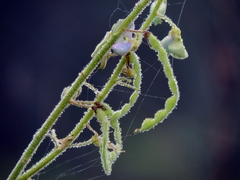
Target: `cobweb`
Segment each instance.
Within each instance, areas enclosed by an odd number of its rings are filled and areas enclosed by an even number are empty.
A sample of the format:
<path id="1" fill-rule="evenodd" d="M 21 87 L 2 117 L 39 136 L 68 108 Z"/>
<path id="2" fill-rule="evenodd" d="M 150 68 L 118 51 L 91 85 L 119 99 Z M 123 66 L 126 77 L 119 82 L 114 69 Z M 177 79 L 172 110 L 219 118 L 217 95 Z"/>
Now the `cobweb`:
<path id="1" fill-rule="evenodd" d="M 166 99 L 170 96 L 170 92 L 168 88 L 167 81 L 163 73 L 161 64 L 157 60 L 156 54 L 148 47 L 147 43 L 143 43 L 137 53 L 140 58 L 142 69 L 143 79 L 142 84 L 141 95 L 136 104 L 127 115 L 120 120 L 124 144 L 123 145 L 125 153 L 122 153 L 113 166 L 113 170 L 111 176 L 106 176 L 102 169 L 98 147 L 91 145 L 75 149 L 69 149 L 55 161 L 35 176 L 32 178 L 38 180 L 72 180 L 79 179 L 83 180 L 106 179 L 138 179 L 165 178 L 159 174 L 166 174 L 168 163 L 162 155 L 168 149 L 161 144 L 168 144 L 164 136 L 167 128 L 163 124 L 158 126 L 152 131 L 134 136 L 132 134 L 134 129 L 138 128 L 146 117 L 152 117 L 157 110 L 162 108 Z M 126 88 L 117 86 L 106 100 L 107 103 L 111 104 L 114 110 L 116 110 L 128 101 L 131 91 Z M 119 18 L 123 18 L 129 13 L 129 9 L 133 7 L 135 2 L 130 2 L 127 0 L 117 0 L 115 8 L 110 15 L 109 20 L 109 29 Z M 94 87 L 101 89 L 104 84 L 106 79 L 111 75 L 112 71 L 116 64 L 118 57 L 110 60 L 104 72 L 95 72 L 88 82 L 94 85 Z M 173 0 L 168 2 L 167 14 L 173 21 L 179 23 L 182 16 L 183 9 L 186 0 Z M 166 24 L 153 29 L 152 32 L 161 39 L 166 36 L 170 26 Z M 65 112 L 68 113 L 61 118 L 72 117 L 78 113 L 75 123 L 80 119 L 79 108 L 72 108 L 70 112 Z M 49 139 L 45 139 L 40 151 L 44 151 L 43 155 L 47 153 L 53 146 Z M 94 95 L 89 89 L 85 88 L 81 95 L 90 99 Z M 136 23 L 136 27 L 140 27 L 142 21 L 146 16 L 147 12 L 144 13 L 139 18 Z M 85 135 L 79 141 L 90 138 L 93 133 L 85 131 L 81 134 Z M 98 124 L 91 121 L 91 126 L 98 129 Z M 174 118 L 174 112 L 169 118 Z M 174 60 L 171 59 L 172 66 Z M 102 80 L 98 79 L 100 75 Z M 58 126 L 62 126 L 61 122 Z"/>

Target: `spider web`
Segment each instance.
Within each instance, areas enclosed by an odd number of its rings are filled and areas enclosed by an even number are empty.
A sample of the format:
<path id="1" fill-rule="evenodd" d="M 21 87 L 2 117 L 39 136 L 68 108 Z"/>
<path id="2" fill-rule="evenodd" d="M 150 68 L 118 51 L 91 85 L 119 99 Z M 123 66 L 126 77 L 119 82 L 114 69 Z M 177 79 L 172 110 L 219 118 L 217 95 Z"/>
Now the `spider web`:
<path id="1" fill-rule="evenodd" d="M 147 117 L 152 117 L 157 110 L 163 108 L 165 100 L 171 95 L 167 85 L 167 81 L 163 73 L 161 64 L 157 60 L 156 54 L 148 46 L 146 42 L 142 44 L 137 53 L 140 58 L 143 76 L 141 94 L 136 104 L 131 110 L 131 112 L 121 119 L 120 122 L 122 130 L 123 146 L 126 152 L 121 154 L 113 166 L 113 170 L 111 176 L 106 176 L 103 172 L 98 150 L 99 148 L 92 145 L 75 149 L 70 149 L 65 152 L 63 156 L 58 157 L 57 160 L 50 165 L 33 178 L 38 180 L 45 179 L 53 180 L 78 179 L 90 180 L 99 179 L 142 179 L 154 177 L 159 177 L 156 174 L 159 169 L 166 170 L 164 167 L 166 162 L 157 162 L 160 160 L 154 160 L 162 150 L 159 146 L 153 146 L 152 141 L 162 143 L 164 138 L 164 137 L 159 138 L 158 136 L 159 130 L 164 132 L 164 126 L 162 127 L 158 124 L 157 129 L 148 132 L 151 136 L 144 133 L 136 136 L 132 136 L 133 129 L 140 127 L 143 120 Z M 114 110 L 120 108 L 123 104 L 127 102 L 132 91 L 124 87 L 117 86 L 106 101 L 108 103 L 112 106 Z M 109 27 L 120 18 L 124 18 L 129 12 L 129 7 L 133 7 L 134 3 L 126 0 L 118 0 L 116 9 L 111 13 L 109 20 Z M 111 74 L 113 69 L 116 65 L 117 60 L 120 57 L 116 57 L 109 61 L 107 66 L 103 74 L 96 72 L 91 77 L 88 82 L 94 85 L 95 88 L 101 89 L 105 83 L 98 80 L 100 75 L 102 79 L 107 79 Z M 182 1 L 173 0 L 168 2 L 167 13 L 178 26 L 182 16 L 183 10 L 186 0 Z M 159 31 L 162 27 L 162 25 L 156 28 L 153 28 L 152 32 L 160 38 L 166 36 L 170 26 L 163 27 L 163 32 L 159 33 Z M 85 99 L 91 98 L 94 94 L 85 87 L 81 96 L 88 97 Z M 45 140 L 45 155 L 52 145 L 49 140 Z M 147 16 L 143 13 L 135 25 L 140 28 L 141 20 Z M 89 139 L 92 134 L 91 132 L 84 132 Z M 98 124 L 90 124 L 95 128 Z M 174 59 L 170 59 L 173 66 Z"/>

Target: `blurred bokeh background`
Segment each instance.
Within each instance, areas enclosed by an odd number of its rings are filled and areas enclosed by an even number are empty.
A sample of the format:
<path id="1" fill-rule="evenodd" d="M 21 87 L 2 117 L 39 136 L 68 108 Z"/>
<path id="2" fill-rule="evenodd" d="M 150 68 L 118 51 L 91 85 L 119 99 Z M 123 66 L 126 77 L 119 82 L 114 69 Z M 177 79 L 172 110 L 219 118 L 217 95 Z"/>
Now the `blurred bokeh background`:
<path id="1" fill-rule="evenodd" d="M 183 61 L 172 60 L 174 71 L 179 82 L 181 97 L 178 107 L 164 122 L 151 131 L 126 138 L 124 144 L 126 152 L 122 154 L 113 167 L 112 175 L 108 177 L 104 176 L 99 162 L 93 160 L 99 156 L 96 147 L 91 146 L 67 152 L 40 175 L 38 179 L 55 179 L 63 172 L 62 179 L 164 179 L 168 180 L 181 179 L 207 179 L 211 180 L 230 179 L 240 179 L 240 106 L 239 85 L 240 75 L 239 71 L 240 47 L 240 1 L 234 0 L 187 0 L 181 17 L 180 26 L 185 45 L 189 53 L 189 58 Z M 131 9 L 137 1 L 119 0 L 90 1 L 86 0 L 64 1 L 5 1 L 0 2 L 1 35 L 1 116 L 0 137 L 1 141 L 0 156 L 0 179 L 6 179 L 35 133 L 58 102 L 63 88 L 70 85 L 90 59 L 90 55 L 96 46 L 117 19 L 125 17 L 127 11 Z M 142 95 L 137 104 L 130 113 L 121 120 L 123 134 L 131 134 L 135 128 L 139 127 L 144 117 L 151 117 L 156 110 L 161 108 L 169 93 L 165 78 L 161 70 L 157 80 L 151 87 L 148 96 L 144 96 L 152 79 L 161 65 L 156 60 L 155 54 L 144 43 L 138 52 L 141 59 L 143 70 L 143 81 Z M 82 110 L 73 107 L 63 115 L 55 127 L 60 138 L 68 133 L 81 116 Z M 106 82 L 117 62 L 117 58 L 109 61 L 106 70 L 94 74 L 90 81 L 95 86 L 99 88 Z M 169 0 L 167 15 L 177 23 L 182 6 L 183 0 Z M 107 101 L 117 109 L 130 95 L 124 91 L 114 91 Z M 161 39 L 166 35 L 169 28 L 166 24 L 151 30 Z M 49 140 L 47 138 L 33 160 L 38 159 L 48 151 Z M 140 26 L 141 22 L 145 17 L 144 13 L 136 23 L 136 27 Z M 91 92 L 86 92 L 82 97 L 91 97 Z M 139 111 L 138 107 L 142 100 L 144 101 Z M 87 136 L 92 135 L 86 131 Z"/>

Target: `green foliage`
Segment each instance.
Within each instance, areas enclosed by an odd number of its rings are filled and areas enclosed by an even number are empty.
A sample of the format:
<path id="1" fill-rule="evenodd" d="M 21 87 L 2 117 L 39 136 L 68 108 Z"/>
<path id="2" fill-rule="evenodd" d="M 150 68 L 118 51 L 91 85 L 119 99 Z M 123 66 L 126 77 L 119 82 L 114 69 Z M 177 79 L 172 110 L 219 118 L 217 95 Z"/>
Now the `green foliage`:
<path id="1" fill-rule="evenodd" d="M 172 111 L 176 106 L 179 99 L 179 92 L 178 85 L 169 60 L 169 56 L 179 59 L 184 59 L 188 57 L 188 53 L 184 47 L 180 29 L 165 15 L 167 2 L 166 0 L 156 0 L 153 2 L 149 0 L 140 0 L 135 6 L 131 13 L 124 19 L 120 19 L 106 35 L 96 48 L 92 55 L 92 59 L 89 63 L 79 74 L 79 75 L 72 85 L 64 89 L 59 103 L 55 108 L 42 126 L 37 132 L 10 175 L 8 179 L 28 179 L 44 168 L 69 148 L 77 148 L 92 144 L 99 147 L 99 151 L 103 168 L 107 176 L 111 174 L 113 164 L 122 152 L 124 152 L 123 147 L 121 131 L 119 119 L 126 115 L 134 105 L 139 97 L 142 79 L 141 68 L 139 58 L 135 53 L 142 42 L 143 36 L 149 41 L 149 47 L 154 50 L 157 54 L 158 59 L 162 64 L 165 76 L 168 80 L 168 85 L 172 95 L 166 100 L 164 109 L 158 110 L 155 114 L 153 118 L 147 118 L 143 121 L 142 126 L 133 132 L 138 133 L 150 130 L 165 119 Z M 54 129 L 52 127 L 66 108 L 72 105 L 87 109 L 84 115 L 69 134 L 64 139 L 58 139 Z M 99 90 L 90 85 L 86 81 L 94 70 L 98 68 L 104 70 L 108 60 L 113 56 L 121 56 L 120 60 L 109 79 L 103 88 Z M 119 110 L 113 110 L 110 104 L 103 102 L 111 92 L 114 87 L 119 85 L 132 89 L 132 93 L 129 98 L 129 102 L 125 103 Z M 42 141 L 47 135 L 51 138 L 55 146 L 50 152 L 37 163 L 24 172 L 26 166 Z M 151 32 L 147 31 L 152 24 L 157 25 L 161 24 L 163 19 L 172 27 L 169 33 L 161 42 Z M 94 91 L 96 96 L 93 100 L 85 101 L 77 100 L 83 85 Z M 151 4 L 150 12 L 149 16 L 145 19 L 140 29 L 134 29 L 134 21 L 145 8 Z M 86 127 L 93 132 L 93 136 L 89 140 L 78 143 L 74 142 L 81 134 Z M 90 122 L 95 116 L 101 127 L 101 132 L 100 136 L 90 125 Z M 113 130 L 114 142 L 111 142 L 109 137 L 110 129 Z"/>

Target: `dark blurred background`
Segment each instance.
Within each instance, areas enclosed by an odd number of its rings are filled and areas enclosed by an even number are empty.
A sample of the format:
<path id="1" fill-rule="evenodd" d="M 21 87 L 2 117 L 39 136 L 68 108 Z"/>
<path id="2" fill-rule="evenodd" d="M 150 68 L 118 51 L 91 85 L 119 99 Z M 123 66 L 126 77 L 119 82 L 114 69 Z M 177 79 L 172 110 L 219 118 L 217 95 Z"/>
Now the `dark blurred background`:
<path id="1" fill-rule="evenodd" d="M 187 0 L 180 22 L 180 26 L 185 45 L 189 53 L 189 58 L 183 61 L 176 60 L 172 61 L 175 74 L 179 82 L 181 96 L 177 109 L 161 124 L 151 131 L 126 138 L 124 145 L 126 152 L 122 154 L 113 167 L 112 175 L 108 177 L 104 176 L 99 161 L 92 165 L 92 159 L 99 157 L 97 149 L 92 146 L 67 152 L 40 175 L 38 179 L 55 179 L 63 172 L 62 179 L 87 179 L 101 176 L 97 179 L 209 179 L 213 180 L 228 179 L 240 179 L 240 104 L 239 87 L 240 15 L 240 1 L 234 0 Z M 63 88 L 70 85 L 90 59 L 90 55 L 107 30 L 120 18 L 124 18 L 126 14 L 124 10 L 129 11 L 137 1 L 121 0 L 126 8 L 117 0 L 91 1 L 84 0 L 66 1 L 10 1 L 0 1 L 1 33 L 1 116 L 0 137 L 1 141 L 0 156 L 0 179 L 6 179 L 11 170 L 15 165 L 36 131 L 41 125 L 58 102 Z M 155 81 L 148 94 L 155 97 L 141 96 L 137 104 L 130 113 L 121 120 L 123 134 L 131 134 L 135 128 L 139 127 L 144 117 L 151 117 L 155 111 L 163 106 L 164 100 L 169 94 L 165 78 L 161 70 L 157 81 Z M 142 94 L 145 94 L 153 77 L 161 66 L 156 60 L 155 54 L 144 43 L 137 53 L 141 59 L 143 70 L 143 83 Z M 74 126 L 82 115 L 81 109 L 73 108 L 65 113 L 55 127 L 60 138 L 65 136 Z M 106 70 L 95 73 L 89 82 L 99 88 L 107 80 L 118 60 L 114 59 L 109 61 Z M 183 0 L 169 0 L 167 15 L 177 23 L 182 6 Z M 107 101 L 115 107 L 119 107 L 130 95 L 126 92 L 114 91 Z M 161 39 L 167 34 L 167 24 L 153 29 L 154 34 Z M 39 159 L 47 150 L 50 139 L 46 139 L 33 161 Z M 144 13 L 136 23 L 137 29 L 145 17 Z M 91 92 L 87 92 L 81 98 L 91 97 Z M 138 112 L 139 103 L 144 99 L 143 104 Z M 80 156 L 93 151 L 91 155 Z M 155 64 L 150 69 L 148 64 Z M 63 162 L 63 167 L 56 166 Z"/>

